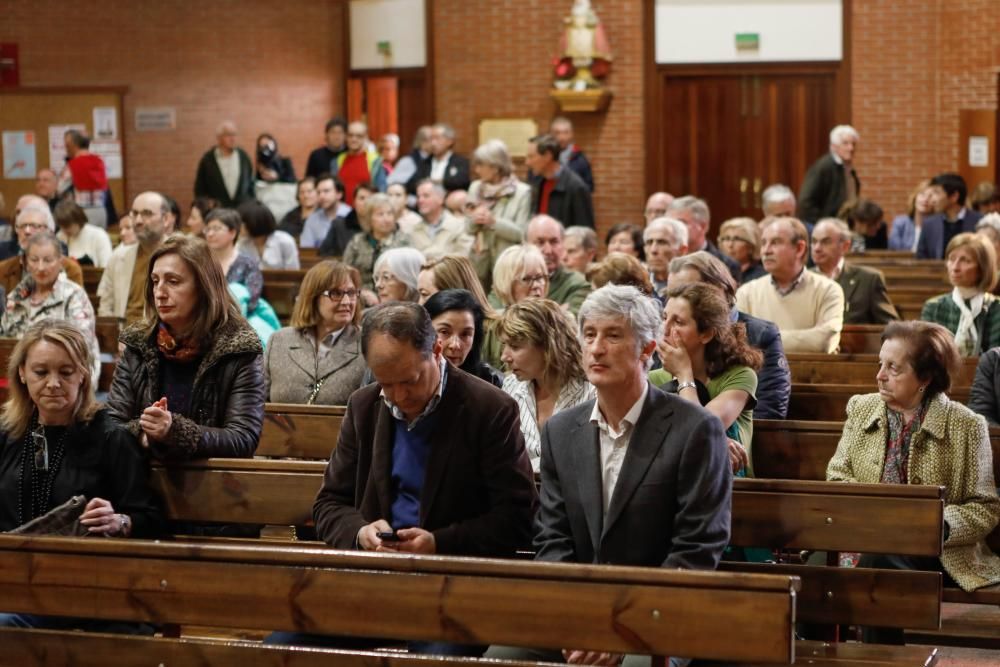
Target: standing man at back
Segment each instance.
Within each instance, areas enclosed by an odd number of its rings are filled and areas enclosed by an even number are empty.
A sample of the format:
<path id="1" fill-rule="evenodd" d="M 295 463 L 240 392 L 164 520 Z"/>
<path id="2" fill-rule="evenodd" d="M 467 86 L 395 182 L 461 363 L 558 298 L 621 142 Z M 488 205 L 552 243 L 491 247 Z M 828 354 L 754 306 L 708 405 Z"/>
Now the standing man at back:
<path id="1" fill-rule="evenodd" d="M 536 214 L 544 214 L 556 219 L 565 227 L 582 226 L 595 229 L 594 213 L 590 191 L 585 182 L 569 168 L 563 167 L 559 160 L 560 152 L 559 144 L 552 135 L 539 135 L 531 139 L 527 151 L 526 162 L 532 173 L 529 184 L 532 188 L 532 212 Z"/>
<path id="2" fill-rule="evenodd" d="M 223 121 L 216 130 L 217 146 L 207 151 L 202 157 L 198 165 L 194 189 L 195 197 L 205 197 L 217 200 L 222 208 L 235 208 L 243 202 L 254 198 L 254 170 L 249 155 L 236 145 L 238 132 L 235 123 L 231 121 Z"/>
<path id="3" fill-rule="evenodd" d="M 856 199 L 860 195 L 861 184 L 853 165 L 853 161 L 860 137 L 857 131 L 849 125 L 839 125 L 830 132 L 830 150 L 810 167 L 805 176 L 800 190 L 799 203 L 799 216 L 804 223 L 813 224 L 823 217 L 835 217 L 844 203 Z"/>
<path id="4" fill-rule="evenodd" d="M 569 168 L 580 177 L 592 193 L 595 188 L 590 162 L 582 151 L 574 142 L 574 131 L 572 123 L 569 119 L 559 115 L 553 119 L 550 125 L 550 132 L 559 144 L 560 150 L 559 160 L 562 165 Z"/>
<path id="5" fill-rule="evenodd" d="M 336 160 L 347 149 L 346 142 L 347 123 L 342 117 L 334 117 L 327 122 L 325 128 L 325 143 L 311 152 L 308 159 L 306 171 L 306 176 L 316 178 L 323 173 L 336 173 Z"/>
<path id="6" fill-rule="evenodd" d="M 468 159 L 454 152 L 456 137 L 455 129 L 446 123 L 437 123 L 431 127 L 430 138 L 430 157 L 419 163 L 414 175 L 407 184 L 408 191 L 412 194 L 416 194 L 416 188 L 423 181 L 428 179 L 444 188 L 447 193 L 457 190 L 468 190 L 471 182 L 470 164 Z"/>

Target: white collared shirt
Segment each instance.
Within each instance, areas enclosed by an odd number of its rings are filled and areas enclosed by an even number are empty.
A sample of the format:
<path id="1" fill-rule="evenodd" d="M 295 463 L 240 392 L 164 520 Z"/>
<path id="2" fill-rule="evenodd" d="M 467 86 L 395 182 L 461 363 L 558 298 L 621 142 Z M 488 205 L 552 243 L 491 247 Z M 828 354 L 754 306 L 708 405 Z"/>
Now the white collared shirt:
<path id="1" fill-rule="evenodd" d="M 450 151 L 440 159 L 434 158 L 431 159 L 431 164 L 430 179 L 436 183 L 442 183 L 445 177 L 448 163 L 453 153 Z"/>
<path id="2" fill-rule="evenodd" d="M 837 281 L 839 277 L 842 273 L 844 269 L 845 263 L 845 258 L 842 256 L 838 263 L 834 268 L 834 270 L 830 273 L 826 273 L 821 271 L 821 273 L 832 280 Z"/>
<path id="3" fill-rule="evenodd" d="M 429 401 L 422 412 L 410 423 L 401 409 L 387 398 L 383 389 L 380 392 L 380 396 L 394 417 L 400 421 L 406 422 L 408 431 L 412 430 L 421 419 L 431 413 L 437 407 L 441 400 L 446 386 L 447 376 L 447 368 L 448 362 L 443 356 L 439 362 L 440 378 L 439 384 L 435 394 Z"/>
<path id="4" fill-rule="evenodd" d="M 632 432 L 641 414 L 649 390 L 647 381 L 639 398 L 622 419 L 620 431 L 616 431 L 605 419 L 600 410 L 599 401 L 596 401 L 589 421 L 597 426 L 599 433 L 603 497 L 602 502 L 604 519 L 606 519 L 610 502 L 623 464 Z"/>

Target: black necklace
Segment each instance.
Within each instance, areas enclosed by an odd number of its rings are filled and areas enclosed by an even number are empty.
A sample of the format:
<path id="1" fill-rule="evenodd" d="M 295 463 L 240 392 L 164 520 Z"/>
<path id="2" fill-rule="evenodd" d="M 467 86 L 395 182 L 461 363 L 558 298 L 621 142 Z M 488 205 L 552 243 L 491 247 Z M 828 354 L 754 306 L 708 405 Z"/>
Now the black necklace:
<path id="1" fill-rule="evenodd" d="M 65 450 L 65 443 L 69 428 L 64 428 L 55 445 L 50 448 L 44 426 L 39 425 L 36 414 L 32 419 L 31 425 L 23 439 L 19 481 L 18 506 L 17 510 L 18 526 L 41 515 L 50 509 L 53 482 L 59 470 Z M 28 513 L 24 512 L 27 504 Z"/>

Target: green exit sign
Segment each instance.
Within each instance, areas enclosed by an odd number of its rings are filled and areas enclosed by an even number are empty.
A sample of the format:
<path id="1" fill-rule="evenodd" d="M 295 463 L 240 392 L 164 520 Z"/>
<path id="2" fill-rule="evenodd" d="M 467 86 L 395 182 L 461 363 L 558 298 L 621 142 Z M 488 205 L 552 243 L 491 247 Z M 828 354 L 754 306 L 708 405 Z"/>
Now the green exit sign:
<path id="1" fill-rule="evenodd" d="M 760 37 L 759 33 L 737 33 L 735 36 L 735 43 L 737 50 L 745 51 L 746 50 L 759 50 L 760 46 Z"/>

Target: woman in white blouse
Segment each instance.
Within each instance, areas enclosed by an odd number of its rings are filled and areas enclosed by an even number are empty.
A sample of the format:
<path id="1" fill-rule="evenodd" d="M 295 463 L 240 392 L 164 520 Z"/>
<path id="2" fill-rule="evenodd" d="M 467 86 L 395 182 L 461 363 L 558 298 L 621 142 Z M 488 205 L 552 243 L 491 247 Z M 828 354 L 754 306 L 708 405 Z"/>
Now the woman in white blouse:
<path id="1" fill-rule="evenodd" d="M 237 246 L 238 251 L 259 262 L 260 270 L 277 269 L 299 269 L 300 265 L 297 245 L 295 240 L 290 234 L 276 229 L 276 221 L 270 209 L 256 201 L 248 201 L 238 207 L 237 211 L 242 221 L 244 233 L 240 234 Z"/>
<path id="2" fill-rule="evenodd" d="M 104 229 L 90 224 L 83 209 L 73 201 L 65 200 L 56 205 L 54 217 L 58 229 L 57 238 L 67 245 L 69 256 L 78 260 L 82 264 L 105 268 L 112 252 L 112 245 L 108 234 Z"/>
<path id="3" fill-rule="evenodd" d="M 510 374 L 504 379 L 503 390 L 514 398 L 519 407 L 522 432 L 534 471 L 538 471 L 540 460 L 540 431 L 545 422 L 553 415 L 562 410 L 573 407 L 594 397 L 594 388 L 587 382 L 582 363 L 582 350 L 569 315 L 556 303 L 547 299 L 532 298 L 509 306 L 497 320 L 496 331 L 503 345 L 501 359 Z"/>

